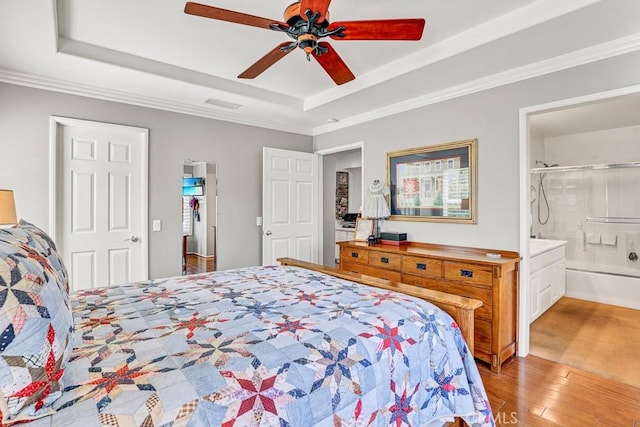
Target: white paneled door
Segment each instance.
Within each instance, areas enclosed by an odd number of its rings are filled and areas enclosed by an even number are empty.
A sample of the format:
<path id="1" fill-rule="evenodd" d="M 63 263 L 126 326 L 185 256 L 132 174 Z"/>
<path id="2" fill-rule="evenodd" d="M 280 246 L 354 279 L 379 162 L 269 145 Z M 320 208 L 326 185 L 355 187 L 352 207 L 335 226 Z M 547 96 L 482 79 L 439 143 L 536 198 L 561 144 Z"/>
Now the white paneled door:
<path id="1" fill-rule="evenodd" d="M 54 206 L 51 229 L 55 231 L 56 240 L 69 273 L 71 289 L 75 290 L 114 285 L 148 278 L 147 231 L 147 171 L 148 131 L 144 129 L 94 122 L 55 117 L 52 121 L 52 168 L 53 193 L 52 202 Z"/>
<path id="2" fill-rule="evenodd" d="M 319 198 L 318 155 L 309 153 L 270 148 L 264 147 L 263 152 L 263 265 L 276 265 L 279 257 L 291 257 L 306 261 L 317 263 L 319 258 L 320 244 Z"/>

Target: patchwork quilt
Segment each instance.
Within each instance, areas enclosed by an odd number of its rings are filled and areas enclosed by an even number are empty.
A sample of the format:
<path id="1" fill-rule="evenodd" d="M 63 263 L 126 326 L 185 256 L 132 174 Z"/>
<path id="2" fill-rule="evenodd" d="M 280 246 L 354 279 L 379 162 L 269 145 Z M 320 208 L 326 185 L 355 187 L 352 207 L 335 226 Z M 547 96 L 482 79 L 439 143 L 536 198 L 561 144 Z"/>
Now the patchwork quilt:
<path id="1" fill-rule="evenodd" d="M 472 426 L 493 426 L 494 421 L 478 370 L 455 322 L 449 315 L 427 302 L 399 293 L 381 290 L 293 266 L 247 268 L 149 281 L 75 293 L 70 296 L 75 325 L 73 352 L 62 377 L 63 395 L 53 403 L 54 414 L 32 422 L 36 426 L 149 426 L 172 425 L 209 426 L 413 426 L 440 425 L 458 415 Z"/>

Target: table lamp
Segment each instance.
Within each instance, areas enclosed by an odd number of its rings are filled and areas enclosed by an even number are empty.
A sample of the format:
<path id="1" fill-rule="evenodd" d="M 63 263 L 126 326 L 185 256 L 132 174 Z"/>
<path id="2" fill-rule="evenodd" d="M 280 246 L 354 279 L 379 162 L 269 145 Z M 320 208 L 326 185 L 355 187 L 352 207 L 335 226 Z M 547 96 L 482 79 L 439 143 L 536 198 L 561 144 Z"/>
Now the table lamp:
<path id="1" fill-rule="evenodd" d="M 0 225 L 12 225 L 17 223 L 17 218 L 16 214 L 14 198 L 13 191 L 11 190 L 0 189 Z"/>

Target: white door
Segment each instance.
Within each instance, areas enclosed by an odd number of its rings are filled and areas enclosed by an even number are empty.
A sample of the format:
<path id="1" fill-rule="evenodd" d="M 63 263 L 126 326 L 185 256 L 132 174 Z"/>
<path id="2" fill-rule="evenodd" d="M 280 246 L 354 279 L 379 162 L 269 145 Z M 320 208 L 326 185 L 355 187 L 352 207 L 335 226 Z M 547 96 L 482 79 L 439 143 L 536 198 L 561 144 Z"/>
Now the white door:
<path id="1" fill-rule="evenodd" d="M 314 154 L 264 147 L 263 155 L 263 265 L 278 265 L 277 258 L 290 257 L 316 263 L 318 262 L 320 247 L 319 188 L 318 155 Z"/>
<path id="2" fill-rule="evenodd" d="M 148 278 L 147 173 L 148 130 L 96 122 L 55 117 L 51 119 L 52 133 L 52 170 L 54 185 L 52 230 L 56 230 L 56 239 L 68 269 L 71 289 L 75 290 L 114 285 Z"/>

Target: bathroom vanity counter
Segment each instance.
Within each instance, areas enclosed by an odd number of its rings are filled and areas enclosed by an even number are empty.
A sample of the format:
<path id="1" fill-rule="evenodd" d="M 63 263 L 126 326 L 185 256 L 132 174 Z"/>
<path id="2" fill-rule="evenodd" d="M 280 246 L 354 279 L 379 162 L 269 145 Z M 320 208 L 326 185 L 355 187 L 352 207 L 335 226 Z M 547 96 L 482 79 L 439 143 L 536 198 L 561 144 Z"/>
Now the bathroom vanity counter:
<path id="1" fill-rule="evenodd" d="M 534 257 L 548 251 L 565 246 L 567 243 L 567 241 L 561 240 L 537 239 L 533 238 L 530 241 L 530 257 Z"/>

